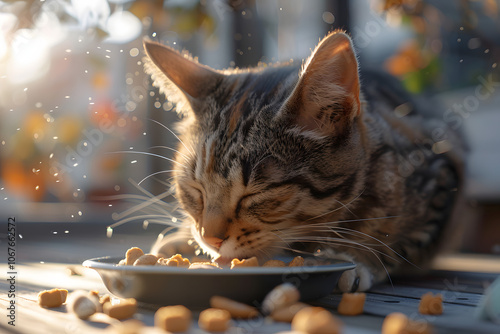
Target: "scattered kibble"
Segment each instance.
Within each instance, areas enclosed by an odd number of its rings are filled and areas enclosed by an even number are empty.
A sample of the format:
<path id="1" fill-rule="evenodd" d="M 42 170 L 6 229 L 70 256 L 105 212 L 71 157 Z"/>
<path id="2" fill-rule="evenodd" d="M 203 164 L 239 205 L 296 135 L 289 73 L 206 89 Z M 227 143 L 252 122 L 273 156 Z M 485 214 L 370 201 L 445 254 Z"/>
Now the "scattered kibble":
<path id="1" fill-rule="evenodd" d="M 282 322 L 286 322 L 290 323 L 298 312 L 304 308 L 309 307 L 311 306 L 307 305 L 307 304 L 298 302 L 290 305 L 285 306 L 276 310 L 271 314 L 271 318 L 275 321 Z"/>
<path id="2" fill-rule="evenodd" d="M 294 285 L 290 283 L 285 283 L 276 287 L 267 294 L 263 301 L 262 306 L 263 313 L 270 314 L 276 310 L 295 303 L 299 301 L 300 297 L 300 293 Z"/>
<path id="3" fill-rule="evenodd" d="M 227 310 L 230 314 L 232 318 L 241 319 L 247 319 L 256 317 L 259 314 L 257 309 L 255 307 L 232 300 L 231 299 L 219 296 L 214 296 L 210 298 L 210 306 L 213 308 Z"/>
<path id="4" fill-rule="evenodd" d="M 385 317 L 382 327 L 382 334 L 430 334 L 432 330 L 431 327 L 427 321 L 415 321 L 411 320 L 405 315 L 401 313 L 396 312 L 388 315 Z"/>
<path id="5" fill-rule="evenodd" d="M 341 333 L 342 323 L 327 310 L 321 307 L 306 307 L 297 312 L 292 321 L 292 330 L 300 332 L 304 332 L 308 334 L 336 334 Z"/>
<path id="6" fill-rule="evenodd" d="M 225 332 L 229 328 L 230 324 L 231 316 L 229 311 L 220 309 L 210 308 L 201 312 L 200 314 L 198 323 L 200 328 L 206 331 L 211 332 Z"/>
<path id="7" fill-rule="evenodd" d="M 39 305 L 46 308 L 53 308 L 61 306 L 66 300 L 68 294 L 68 290 L 64 289 L 53 288 L 55 289 L 40 291 L 37 297 Z"/>
<path id="8" fill-rule="evenodd" d="M 340 302 L 337 310 L 339 314 L 353 316 L 358 315 L 363 313 L 364 305 L 366 298 L 366 293 L 344 293 Z"/>
<path id="9" fill-rule="evenodd" d="M 154 318 L 155 327 L 157 327 L 169 332 L 184 332 L 188 330 L 191 326 L 192 314 L 190 310 L 184 306 L 180 305 L 176 305 L 174 306 L 167 306 L 159 308 L 156 312 Z"/>
<path id="10" fill-rule="evenodd" d="M 116 319 L 121 320 L 131 318 L 135 313 L 137 309 L 137 301 L 133 298 L 129 298 L 125 299 L 121 299 L 116 303 L 106 302 L 103 306 L 103 312 L 109 316 Z"/>
<path id="11" fill-rule="evenodd" d="M 68 301 L 67 308 L 79 318 L 83 320 L 87 319 L 94 314 L 99 310 L 101 305 L 99 303 L 98 294 L 96 295 L 94 291 L 88 293 L 84 291 L 76 291 L 71 293 Z"/>
<path id="12" fill-rule="evenodd" d="M 433 295 L 433 293 L 432 292 L 428 292 L 422 296 L 419 305 L 419 311 L 421 314 L 432 315 L 441 315 L 443 312 L 442 295 L 440 294 Z"/>

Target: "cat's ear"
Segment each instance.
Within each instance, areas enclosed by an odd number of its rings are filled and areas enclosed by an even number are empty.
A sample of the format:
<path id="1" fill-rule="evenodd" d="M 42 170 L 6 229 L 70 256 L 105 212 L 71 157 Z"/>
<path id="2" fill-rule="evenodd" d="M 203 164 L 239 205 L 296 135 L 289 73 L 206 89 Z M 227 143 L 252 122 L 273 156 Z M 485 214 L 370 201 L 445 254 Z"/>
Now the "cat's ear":
<path id="1" fill-rule="evenodd" d="M 222 80 L 223 75 L 216 71 L 191 59 L 188 55 L 184 55 L 169 47 L 152 41 L 144 40 L 144 48 L 147 56 L 145 60 L 145 71 L 152 76 L 153 84 L 160 89 L 161 92 L 165 94 L 167 99 L 177 104 L 177 110 L 181 112 L 186 110 L 186 101 L 195 110 L 198 103 L 202 103 L 205 98 L 212 93 Z"/>
<path id="2" fill-rule="evenodd" d="M 304 64 L 297 84 L 286 103 L 284 112 L 292 117 L 294 123 L 302 129 L 308 131 L 313 131 L 321 135 L 335 135 L 346 129 L 361 112 L 360 99 L 360 88 L 356 55 L 350 38 L 344 32 L 333 32 L 322 40 L 309 58 Z"/>

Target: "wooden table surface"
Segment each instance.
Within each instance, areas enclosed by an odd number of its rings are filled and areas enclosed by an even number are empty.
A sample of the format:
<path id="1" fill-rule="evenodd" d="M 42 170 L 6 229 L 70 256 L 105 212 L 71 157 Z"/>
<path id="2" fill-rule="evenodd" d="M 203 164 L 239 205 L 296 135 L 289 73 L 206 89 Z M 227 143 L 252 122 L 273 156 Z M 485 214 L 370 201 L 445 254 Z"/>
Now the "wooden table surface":
<path id="1" fill-rule="evenodd" d="M 430 322 L 437 333 L 500 333 L 500 325 L 492 322 L 476 320 L 473 316 L 486 288 L 497 278 L 500 271 L 498 259 L 492 259 L 482 264 L 478 264 L 482 258 L 468 258 L 454 257 L 441 260 L 441 267 L 447 270 L 437 270 L 418 278 L 400 278 L 394 280 L 393 285 L 387 284 L 376 286 L 368 292 L 363 315 L 353 317 L 339 316 L 336 311 L 341 295 L 332 294 L 311 303 L 328 309 L 344 323 L 342 333 L 356 333 L 363 334 L 380 333 L 384 317 L 393 312 L 402 312 L 413 320 Z M 121 254 L 131 245 L 144 246 L 149 243 L 151 239 L 139 237 L 135 234 L 120 237 L 104 245 L 102 239 L 74 238 L 35 239 L 18 243 L 18 256 L 14 270 L 16 278 L 15 284 L 16 304 L 15 327 L 8 324 L 9 318 L 3 315 L 0 321 L 0 332 L 5 331 L 15 333 L 110 333 L 109 325 L 119 322 L 102 314 L 93 315 L 88 321 L 79 320 L 72 314 L 67 312 L 65 305 L 52 309 L 45 309 L 38 306 L 36 298 L 39 291 L 56 287 L 71 290 L 97 290 L 101 293 L 108 293 L 97 273 L 91 269 L 83 268 L 80 264 L 83 260 L 93 257 L 106 255 L 115 256 Z M 228 333 L 274 333 L 290 330 L 290 324 L 273 322 L 263 317 L 247 321 L 236 321 Z M 444 299 L 444 314 L 439 316 L 425 316 L 418 313 L 418 304 L 421 295 L 429 291 L 442 294 Z M 8 267 L 4 265 L 0 275 L 0 307 L 6 315 L 12 298 L 6 293 L 10 288 Z M 139 312 L 133 317 L 142 321 L 148 326 L 153 326 L 154 308 L 148 305 L 140 304 Z M 458 261 L 468 267 L 467 261 L 483 268 L 484 273 L 451 270 L 445 266 Z M 197 326 L 197 313 L 189 333 L 206 333 Z M 152 327 L 148 327 L 143 333 L 163 333 Z"/>

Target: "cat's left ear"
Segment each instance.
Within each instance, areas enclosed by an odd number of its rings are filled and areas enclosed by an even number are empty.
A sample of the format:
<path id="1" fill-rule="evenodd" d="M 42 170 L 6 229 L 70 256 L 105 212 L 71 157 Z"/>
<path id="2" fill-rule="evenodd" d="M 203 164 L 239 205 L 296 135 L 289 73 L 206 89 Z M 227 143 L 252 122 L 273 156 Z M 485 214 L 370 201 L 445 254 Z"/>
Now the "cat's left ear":
<path id="1" fill-rule="evenodd" d="M 160 91 L 166 95 L 167 99 L 177 104 L 177 110 L 181 112 L 187 109 L 185 106 L 186 102 L 190 105 L 192 110 L 196 111 L 198 104 L 202 104 L 205 98 L 210 95 L 213 91 L 221 82 L 224 76 L 220 73 L 191 59 L 188 55 L 184 55 L 169 47 L 152 41 L 144 40 L 144 47 L 147 56 L 145 64 L 145 69 L 152 77 L 154 81 L 154 85 L 160 88 Z"/>
<path id="2" fill-rule="evenodd" d="M 292 117 L 294 123 L 302 129 L 329 136 L 339 134 L 348 127 L 361 112 L 360 97 L 360 88 L 358 72 L 358 64 L 353 46 L 349 36 L 341 32 L 333 32 L 321 41 L 303 67 L 298 83 L 285 105 L 283 112 Z"/>

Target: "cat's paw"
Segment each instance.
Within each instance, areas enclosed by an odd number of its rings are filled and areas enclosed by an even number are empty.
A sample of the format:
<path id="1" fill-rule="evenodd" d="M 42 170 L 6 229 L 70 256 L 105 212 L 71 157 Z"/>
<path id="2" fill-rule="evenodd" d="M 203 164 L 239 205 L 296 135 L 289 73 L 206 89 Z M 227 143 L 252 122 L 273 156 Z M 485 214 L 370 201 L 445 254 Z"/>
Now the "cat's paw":
<path id="1" fill-rule="evenodd" d="M 365 291 L 369 289 L 374 283 L 375 279 L 369 267 L 365 265 L 365 264 L 355 260 L 355 258 L 349 254 L 341 252 L 336 253 L 333 249 L 324 250 L 324 254 L 328 257 L 333 259 L 340 260 L 348 262 L 356 263 L 355 269 L 345 271 L 341 276 L 338 281 L 336 289 L 342 292 L 348 292 Z"/>
<path id="2" fill-rule="evenodd" d="M 349 270 L 344 272 L 339 279 L 337 286 L 341 292 L 350 292 L 365 291 L 369 289 L 373 284 L 373 276 L 370 271 L 365 265 L 361 263 L 357 263 L 356 269 Z"/>

